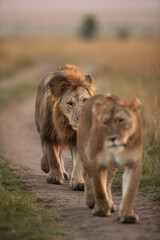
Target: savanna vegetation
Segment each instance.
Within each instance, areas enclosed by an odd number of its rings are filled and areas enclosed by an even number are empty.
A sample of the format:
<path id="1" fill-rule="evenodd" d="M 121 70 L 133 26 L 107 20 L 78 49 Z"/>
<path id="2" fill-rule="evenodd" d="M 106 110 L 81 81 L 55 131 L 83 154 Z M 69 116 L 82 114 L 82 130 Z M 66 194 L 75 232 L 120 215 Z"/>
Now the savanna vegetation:
<path id="1" fill-rule="evenodd" d="M 160 106 L 160 52 L 159 37 L 144 37 L 132 37 L 124 39 L 109 37 L 90 40 L 85 40 L 74 38 L 62 38 L 44 37 L 28 38 L 0 39 L 0 81 L 4 81 L 7 77 L 15 74 L 25 68 L 32 67 L 41 63 L 53 63 L 53 68 L 65 63 L 70 63 L 79 65 L 88 69 L 88 73 L 92 70 L 92 75 L 95 79 L 97 85 L 98 91 L 102 93 L 109 92 L 116 94 L 120 97 L 130 99 L 137 97 L 142 101 L 141 116 L 144 127 L 144 142 L 143 169 L 140 187 L 145 196 L 152 196 L 153 200 L 160 202 Z M 31 209 L 31 220 L 27 214 L 27 220 L 29 223 L 35 220 L 35 226 L 41 233 L 41 221 L 43 221 L 43 212 L 41 209 L 41 204 L 37 203 L 35 198 L 26 187 L 24 183 L 13 175 L 11 170 L 7 166 L 3 157 L 0 157 L 0 171 L 1 175 L 0 182 L 1 193 L 0 198 L 0 222 L 5 224 L 0 224 L 0 236 L 3 229 L 11 228 L 5 239 L 31 239 L 22 231 L 19 236 L 14 235 L 14 230 L 16 233 L 17 220 L 13 221 L 14 219 L 18 219 L 28 211 L 26 208 Z M 18 99 L 24 98 L 35 91 L 38 79 L 24 79 L 24 82 L 16 86 L 4 90 L 0 90 L 0 111 L 4 110 L 8 105 Z M 121 182 L 121 170 L 114 181 L 114 188 L 119 187 Z M 7 225 L 7 219 L 9 215 L 12 220 L 11 225 Z M 26 191 L 29 196 L 25 199 Z M 26 238 L 22 238 L 23 233 Z M 22 230 L 24 222 L 22 221 Z M 49 237 L 43 239 L 50 239 Z"/>
<path id="2" fill-rule="evenodd" d="M 62 239 L 67 236 L 65 232 L 60 229 L 57 225 L 56 218 L 56 214 L 54 219 L 50 212 L 46 212 L 45 207 L 49 205 L 50 199 L 39 198 L 29 190 L 29 187 L 18 177 L 14 175 L 11 169 L 8 165 L 7 159 L 0 155 L 0 238 L 4 240 L 22 240 L 20 239 L 29 240 L 37 239 L 44 240 L 53 240 Z"/>

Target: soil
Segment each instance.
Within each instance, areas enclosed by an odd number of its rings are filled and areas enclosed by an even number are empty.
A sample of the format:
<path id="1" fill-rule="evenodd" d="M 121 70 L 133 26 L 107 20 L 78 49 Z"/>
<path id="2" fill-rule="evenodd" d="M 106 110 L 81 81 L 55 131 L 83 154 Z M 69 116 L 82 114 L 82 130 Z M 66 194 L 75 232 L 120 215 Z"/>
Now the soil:
<path id="1" fill-rule="evenodd" d="M 2 116 L 1 133 L 1 138 L 3 142 L 3 147 L 5 155 L 12 161 L 12 164 L 17 173 L 23 178 L 36 193 L 38 196 L 48 198 L 51 205 L 48 209 L 52 215 L 58 216 L 58 222 L 60 226 L 70 233 L 77 240 L 100 240 L 104 239 L 111 240 L 115 239 L 120 240 L 139 240 L 160 239 L 160 206 L 154 205 L 147 199 L 141 198 L 139 195 L 136 202 L 135 212 L 139 214 L 140 218 L 140 222 L 137 224 L 120 224 L 117 219 L 118 215 L 118 210 L 109 217 L 94 217 L 92 214 L 92 210 L 88 209 L 85 204 L 84 192 L 72 191 L 69 184 L 69 180 L 63 185 L 58 185 L 48 184 L 46 180 L 47 178 L 47 174 L 43 173 L 40 168 L 41 149 L 40 140 L 35 128 L 34 119 L 34 108 L 35 96 L 34 96 L 11 106 Z M 65 154 L 65 166 L 69 173 L 71 173 L 72 165 L 70 153 L 67 151 Z M 120 190 L 113 193 L 113 197 L 115 204 L 119 207 L 121 196 L 121 192 Z"/>

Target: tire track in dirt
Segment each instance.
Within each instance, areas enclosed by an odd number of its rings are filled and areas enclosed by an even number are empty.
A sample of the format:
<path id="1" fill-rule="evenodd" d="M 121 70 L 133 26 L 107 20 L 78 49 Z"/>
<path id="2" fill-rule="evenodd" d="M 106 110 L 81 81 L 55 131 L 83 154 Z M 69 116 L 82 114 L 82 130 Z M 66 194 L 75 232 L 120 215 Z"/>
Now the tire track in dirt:
<path id="1" fill-rule="evenodd" d="M 55 185 L 47 184 L 46 180 L 47 176 L 41 171 L 40 166 L 41 149 L 40 140 L 35 128 L 34 119 L 34 108 L 35 96 L 30 98 L 20 102 L 14 106 L 10 107 L 2 116 L 1 123 L 1 136 L 3 143 L 4 154 L 12 161 L 12 164 L 16 166 L 18 174 L 28 182 L 31 187 L 38 195 L 52 198 L 53 207 L 49 208 L 50 211 L 59 215 L 59 224 L 65 229 L 74 233 L 75 239 L 80 240 L 82 239 L 87 240 L 115 239 L 132 240 L 147 240 L 151 239 L 158 240 L 160 235 L 160 218 L 159 214 L 160 206 L 154 206 L 146 200 L 138 198 L 136 205 L 136 211 L 140 215 L 140 223 L 133 225 L 125 224 L 127 225 L 120 224 L 117 220 L 118 212 L 114 213 L 110 217 L 102 218 L 92 216 L 92 211 L 85 206 L 84 192 L 72 191 L 69 186 L 69 181 L 66 181 L 64 185 Z M 65 156 L 65 165 L 67 170 L 71 173 L 72 164 L 70 158 L 71 158 L 69 152 L 66 152 Z M 120 191 L 113 194 L 114 201 L 118 207 L 119 206 L 121 195 Z"/>

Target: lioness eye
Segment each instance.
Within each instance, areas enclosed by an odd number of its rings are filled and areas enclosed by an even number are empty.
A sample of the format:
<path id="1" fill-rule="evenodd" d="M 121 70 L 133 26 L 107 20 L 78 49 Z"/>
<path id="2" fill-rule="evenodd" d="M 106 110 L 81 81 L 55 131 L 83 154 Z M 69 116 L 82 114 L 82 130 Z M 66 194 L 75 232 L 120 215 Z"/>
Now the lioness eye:
<path id="1" fill-rule="evenodd" d="M 88 99 L 84 98 L 83 101 L 84 102 Z"/>
<path id="2" fill-rule="evenodd" d="M 72 107 L 73 105 L 73 101 L 72 103 L 71 101 L 67 103 L 68 105 Z"/>

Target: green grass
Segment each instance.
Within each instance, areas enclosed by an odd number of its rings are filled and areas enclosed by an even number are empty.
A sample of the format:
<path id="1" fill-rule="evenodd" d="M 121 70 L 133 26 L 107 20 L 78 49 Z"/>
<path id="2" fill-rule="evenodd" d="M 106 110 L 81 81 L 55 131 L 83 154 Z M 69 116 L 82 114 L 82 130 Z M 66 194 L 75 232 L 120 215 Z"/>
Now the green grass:
<path id="1" fill-rule="evenodd" d="M 3 156 L 0 156 L 0 210 L 0 238 L 3 240 L 53 240 L 64 239 L 66 233 L 60 229 L 57 225 L 55 218 L 53 218 L 53 213 L 51 214 L 47 213 L 45 209 L 45 201 L 37 198 L 30 190 L 26 184 L 18 177 L 13 173 L 6 160 Z"/>

